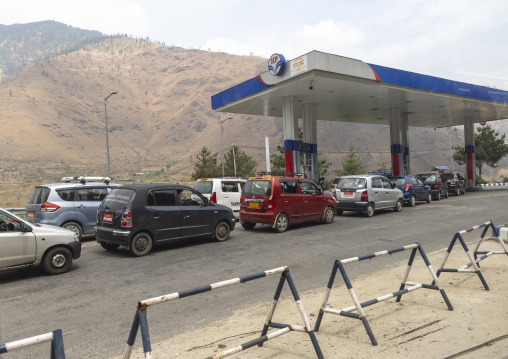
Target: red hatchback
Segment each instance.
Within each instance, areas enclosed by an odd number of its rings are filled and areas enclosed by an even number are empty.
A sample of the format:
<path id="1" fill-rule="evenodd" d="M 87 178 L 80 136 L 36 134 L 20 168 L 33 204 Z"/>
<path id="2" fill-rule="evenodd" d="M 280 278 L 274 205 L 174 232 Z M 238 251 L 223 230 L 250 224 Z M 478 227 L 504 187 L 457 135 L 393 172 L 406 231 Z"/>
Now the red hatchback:
<path id="1" fill-rule="evenodd" d="M 268 224 L 278 233 L 284 232 L 290 224 L 319 220 L 325 223 L 332 223 L 336 212 L 336 202 L 332 196 L 324 192 L 313 180 L 293 177 L 277 177 L 264 174 L 260 177 L 251 177 L 245 184 L 241 195 L 239 220 L 243 228 L 249 230 L 253 229 L 257 223 Z"/>

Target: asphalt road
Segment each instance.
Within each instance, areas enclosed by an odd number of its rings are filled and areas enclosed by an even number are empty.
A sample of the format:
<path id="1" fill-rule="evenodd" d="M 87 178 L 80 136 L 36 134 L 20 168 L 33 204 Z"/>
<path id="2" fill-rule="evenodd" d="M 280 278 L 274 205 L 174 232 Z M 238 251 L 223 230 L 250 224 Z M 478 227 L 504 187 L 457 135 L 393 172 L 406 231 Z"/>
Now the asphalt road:
<path id="1" fill-rule="evenodd" d="M 37 269 L 0 273 L 0 344 L 59 329 L 63 329 L 66 358 L 107 358 L 122 355 L 138 301 L 287 265 L 299 292 L 326 286 L 334 260 L 349 258 L 419 242 L 427 253 L 446 248 L 456 232 L 490 220 L 497 225 L 508 223 L 506 216 L 507 190 L 489 189 L 426 204 L 422 201 L 413 208 L 405 207 L 399 214 L 392 211 L 378 212 L 371 218 L 355 213 L 347 212 L 329 225 L 318 223 L 293 226 L 283 234 L 274 234 L 268 226 L 258 226 L 252 231 L 246 231 L 238 224 L 228 241 L 220 243 L 204 238 L 159 247 L 146 257 L 134 258 L 126 251 L 107 252 L 94 242 L 93 237 L 84 240 L 82 256 L 74 262 L 70 272 L 57 276 L 47 276 Z M 280 277 L 276 275 L 155 306 L 148 309 L 148 320 L 152 345 L 179 333 L 203 326 L 230 315 L 237 309 L 260 302 L 271 301 Z M 348 274 L 352 278 L 381 269 L 386 265 L 408 259 L 409 251 L 354 264 L 347 268 Z M 49 343 L 2 355 L 6 358 L 49 357 Z M 480 230 L 464 237 L 467 241 L 478 239 Z M 286 285 L 281 296 L 292 295 Z M 134 347 L 142 347 L 139 333 Z M 431 263 L 436 269 L 440 263 Z"/>

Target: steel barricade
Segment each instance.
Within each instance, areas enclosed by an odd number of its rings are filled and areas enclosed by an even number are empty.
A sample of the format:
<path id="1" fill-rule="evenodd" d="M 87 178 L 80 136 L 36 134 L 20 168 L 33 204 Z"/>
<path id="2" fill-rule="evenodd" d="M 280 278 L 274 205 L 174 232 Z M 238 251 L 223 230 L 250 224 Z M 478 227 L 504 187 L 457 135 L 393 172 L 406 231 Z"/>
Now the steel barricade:
<path id="1" fill-rule="evenodd" d="M 293 281 L 289 272 L 289 268 L 286 266 L 270 270 L 199 287 L 191 290 L 181 292 L 177 292 L 145 300 L 139 302 L 127 342 L 127 347 L 124 353 L 124 359 L 129 359 L 131 354 L 132 349 L 139 328 L 142 338 L 144 354 L 146 359 L 152 358 L 150 338 L 148 329 L 147 312 L 147 307 L 157 304 L 183 298 L 236 284 L 243 283 L 275 274 L 281 273 L 281 277 L 272 302 L 260 337 L 251 341 L 214 355 L 210 358 L 214 359 L 227 357 L 256 345 L 262 346 L 264 342 L 291 331 L 296 331 L 308 333 L 318 358 L 324 358 L 316 338 L 304 309 Z M 277 323 L 272 322 L 272 318 L 282 290 L 286 281 L 287 281 L 305 326 Z M 268 334 L 269 327 L 279 329 L 276 331 Z"/>
<path id="2" fill-rule="evenodd" d="M 504 254 L 508 255 L 508 249 L 504 243 L 497 228 L 492 221 L 488 221 L 479 225 L 455 233 L 445 254 L 442 262 L 437 272 L 437 277 L 439 277 L 442 272 L 453 272 L 476 273 L 481 281 L 485 289 L 489 291 L 489 287 L 482 274 L 480 269 L 479 262 L 494 254 Z M 459 268 L 444 268 L 444 267 L 457 240 L 459 240 L 469 260 L 469 263 Z M 491 228 L 494 237 L 497 237 L 504 251 L 479 251 L 479 248 L 482 243 L 489 228 Z M 480 228 L 484 228 L 474 247 L 473 254 L 471 254 L 463 238 L 464 234 L 472 232 Z M 479 259 L 478 254 L 483 254 Z"/>
<path id="3" fill-rule="evenodd" d="M 401 296 L 417 289 L 426 289 L 439 290 L 449 310 L 454 310 L 444 290 L 440 285 L 437 276 L 420 244 L 416 243 L 410 245 L 352 258 L 335 261 L 332 270 L 319 314 L 314 329 L 318 333 L 324 313 L 328 313 L 361 320 L 373 345 L 378 344 L 364 312 L 363 308 L 397 296 L 396 302 L 400 302 Z M 406 270 L 403 277 L 399 291 L 389 294 L 361 303 L 357 297 L 344 267 L 345 264 L 360 261 L 398 252 L 403 251 L 408 249 L 412 249 Z M 350 295 L 355 305 L 339 310 L 327 308 L 328 301 L 338 268 L 348 289 Z M 428 269 L 434 282 L 431 284 L 426 284 L 411 282 L 407 281 L 411 267 L 417 251 L 418 250 Z M 359 313 L 352 313 L 356 310 Z M 405 288 L 407 284 L 408 288 Z"/>
<path id="4" fill-rule="evenodd" d="M 51 359 L 65 359 L 65 355 L 64 348 L 62 331 L 59 329 L 52 332 L 35 336 L 4 344 L 0 344 L 0 354 L 2 354 L 30 346 L 31 346 L 48 342 L 51 342 L 51 348 L 50 355 Z"/>

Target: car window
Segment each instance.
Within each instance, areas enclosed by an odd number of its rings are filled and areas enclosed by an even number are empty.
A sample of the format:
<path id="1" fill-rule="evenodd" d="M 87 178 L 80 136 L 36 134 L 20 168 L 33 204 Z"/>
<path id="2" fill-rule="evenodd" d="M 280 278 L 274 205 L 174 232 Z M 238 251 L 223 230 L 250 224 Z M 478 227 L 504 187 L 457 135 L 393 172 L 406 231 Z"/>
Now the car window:
<path id="1" fill-rule="evenodd" d="M 393 181 L 395 182 L 397 186 L 405 185 L 406 183 L 406 178 L 392 178 L 392 182 Z"/>
<path id="2" fill-rule="evenodd" d="M 204 204 L 204 199 L 199 195 L 195 192 L 192 191 L 188 189 L 177 190 L 178 194 L 179 204 L 181 206 L 199 206 Z"/>
<path id="3" fill-rule="evenodd" d="M 136 194 L 134 190 L 130 189 L 122 189 L 118 188 L 112 190 L 105 198 L 102 207 L 113 211 L 122 210 L 131 207 L 131 203 Z"/>
<path id="4" fill-rule="evenodd" d="M 419 178 L 414 178 L 416 179 L 416 183 L 420 185 L 424 185 L 423 181 Z"/>
<path id="5" fill-rule="evenodd" d="M 426 182 L 432 183 L 436 182 L 436 176 L 434 175 L 430 175 L 430 177 L 429 175 L 425 181 Z"/>
<path id="6" fill-rule="evenodd" d="M 417 178 L 415 177 L 410 177 L 411 181 L 411 184 L 418 184 Z"/>
<path id="7" fill-rule="evenodd" d="M 298 192 L 297 181 L 293 180 L 288 180 L 282 181 L 281 179 L 281 190 L 282 194 L 297 194 Z"/>
<path id="8" fill-rule="evenodd" d="M 372 188 L 382 188 L 382 182 L 380 178 L 373 178 L 372 181 Z"/>
<path id="9" fill-rule="evenodd" d="M 340 188 L 366 188 L 366 180 L 363 178 L 342 178 L 337 187 Z"/>
<path id="10" fill-rule="evenodd" d="M 340 182 L 341 178 L 342 177 L 338 177 L 333 180 L 333 184 L 337 184 L 336 185 Z"/>
<path id="11" fill-rule="evenodd" d="M 455 176 L 451 173 L 444 173 L 440 176 L 445 180 L 452 180 L 454 177 Z"/>
<path id="12" fill-rule="evenodd" d="M 46 187 L 36 187 L 30 198 L 28 202 L 28 204 L 41 204 L 46 202 L 48 198 L 50 192 L 50 188 Z"/>
<path id="13" fill-rule="evenodd" d="M 390 181 L 386 178 L 381 178 L 383 188 L 387 189 L 391 189 L 392 187 L 392 185 Z"/>
<path id="14" fill-rule="evenodd" d="M 239 192 L 238 182 L 230 182 L 232 181 L 224 182 L 225 181 L 221 182 L 222 192 Z"/>
<path id="15" fill-rule="evenodd" d="M 74 201 L 74 195 L 75 189 L 73 188 L 63 188 L 65 189 L 60 189 L 56 190 L 57 193 L 62 200 L 67 201 Z"/>
<path id="16" fill-rule="evenodd" d="M 194 189 L 203 194 L 211 194 L 212 192 L 213 182 L 211 181 L 197 181 L 194 185 Z"/>
<path id="17" fill-rule="evenodd" d="M 77 192 L 79 201 L 101 201 L 105 198 L 108 193 L 108 192 L 106 187 L 102 188 L 78 188 Z M 74 197 L 70 197 L 72 201 L 72 199 Z"/>
<path id="18" fill-rule="evenodd" d="M 175 190 L 171 188 L 172 189 L 163 189 L 153 190 L 148 193 L 147 202 L 147 206 L 165 207 L 166 206 L 176 206 Z"/>
<path id="19" fill-rule="evenodd" d="M 267 196 L 271 196 L 272 184 L 270 180 L 250 180 L 248 181 L 247 181 L 243 189 L 243 194 L 246 195 Z"/>
<path id="20" fill-rule="evenodd" d="M 317 194 L 318 192 L 318 187 L 315 185 L 313 183 L 304 181 L 305 182 L 300 182 L 300 187 L 302 194 Z"/>

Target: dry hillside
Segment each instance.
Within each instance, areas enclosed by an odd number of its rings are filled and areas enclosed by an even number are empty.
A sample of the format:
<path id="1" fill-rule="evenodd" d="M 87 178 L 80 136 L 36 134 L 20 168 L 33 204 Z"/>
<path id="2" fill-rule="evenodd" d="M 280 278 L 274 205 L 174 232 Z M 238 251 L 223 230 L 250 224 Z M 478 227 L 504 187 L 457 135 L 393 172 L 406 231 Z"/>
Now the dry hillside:
<path id="1" fill-rule="evenodd" d="M 266 69 L 266 59 L 159 45 L 146 40 L 121 37 L 106 40 L 63 55 L 44 60 L 28 66 L 4 80 L 0 85 L 0 106 L 2 113 L 0 120 L 0 167 L 0 207 L 24 206 L 35 184 L 56 182 L 63 175 L 106 175 L 106 150 L 104 122 L 104 98 L 114 91 L 119 91 L 107 101 L 111 166 L 112 175 L 115 180 L 134 179 L 139 182 L 159 180 L 189 182 L 195 155 L 204 145 L 214 153 L 221 151 L 219 115 L 211 110 L 210 96 L 253 77 Z M 369 170 L 377 169 L 380 162 L 389 163 L 389 134 L 383 127 L 318 121 L 318 152 L 332 164 L 329 177 L 338 169 L 345 152 L 353 145 Z M 258 161 L 258 170 L 264 170 L 264 136 L 269 135 L 271 152 L 282 142 L 282 120 L 277 118 L 233 115 L 224 125 L 224 149 L 233 143 Z M 412 171 L 426 171 L 436 164 L 449 165 L 448 134 L 446 130 L 410 129 Z M 455 144 L 462 144 L 462 138 L 454 134 L 451 141 Z M 152 172 L 149 176 L 132 177 L 134 172 Z M 230 115 L 222 114 L 220 118 L 224 119 Z"/>

